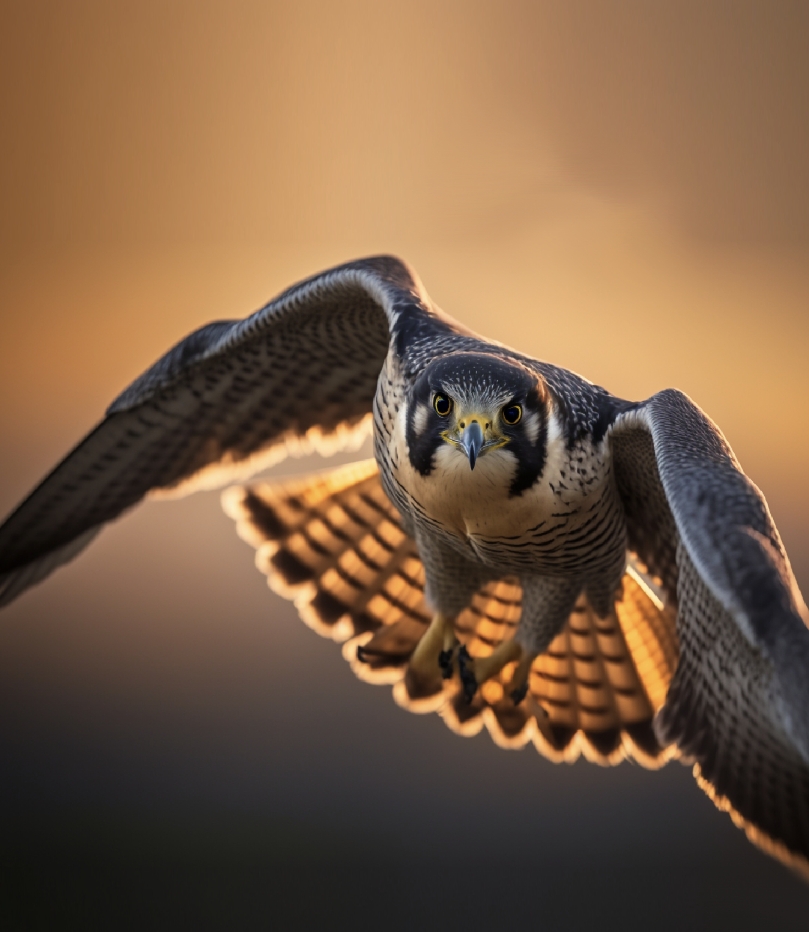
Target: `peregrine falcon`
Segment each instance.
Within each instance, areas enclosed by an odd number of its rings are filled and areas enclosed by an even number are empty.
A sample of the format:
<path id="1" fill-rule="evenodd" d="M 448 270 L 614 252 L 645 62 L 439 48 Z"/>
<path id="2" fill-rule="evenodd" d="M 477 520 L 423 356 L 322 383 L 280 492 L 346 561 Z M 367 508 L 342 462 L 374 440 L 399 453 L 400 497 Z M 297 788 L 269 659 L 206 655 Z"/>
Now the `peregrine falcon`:
<path id="1" fill-rule="evenodd" d="M 5 604 L 77 554 L 111 520 L 148 495 L 212 486 L 262 469 L 291 451 L 335 449 L 373 426 L 374 459 L 301 479 L 228 489 L 222 500 L 276 591 L 293 600 L 306 623 L 338 642 L 358 677 L 392 685 L 397 702 L 416 711 L 436 710 L 454 731 L 472 735 L 485 726 L 502 746 L 533 745 L 549 759 L 616 763 L 626 756 L 654 768 L 675 757 L 692 764 L 698 783 L 756 844 L 809 878 L 809 616 L 764 498 L 744 473 L 721 432 L 687 396 L 669 388 L 640 403 L 624 401 L 573 373 L 480 338 L 438 310 L 409 266 L 389 256 L 344 264 L 298 283 L 245 320 L 212 322 L 181 341 L 114 400 L 101 423 L 45 478 L 0 527 L 0 604 Z"/>

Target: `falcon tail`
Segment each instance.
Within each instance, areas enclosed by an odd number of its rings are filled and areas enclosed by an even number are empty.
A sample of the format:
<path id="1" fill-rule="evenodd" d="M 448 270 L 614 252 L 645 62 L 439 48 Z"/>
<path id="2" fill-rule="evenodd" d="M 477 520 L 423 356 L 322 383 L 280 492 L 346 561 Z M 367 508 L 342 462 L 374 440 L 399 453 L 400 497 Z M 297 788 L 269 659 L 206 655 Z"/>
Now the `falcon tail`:
<path id="1" fill-rule="evenodd" d="M 503 688 L 511 676 L 510 667 L 483 685 L 471 703 L 464 700 L 458 677 L 437 682 L 433 691 L 420 692 L 404 678 L 407 662 L 431 619 L 424 597 L 424 571 L 414 543 L 402 528 L 399 517 L 382 488 L 373 460 L 282 483 L 230 488 L 223 496 L 225 511 L 237 521 L 239 535 L 257 549 L 256 563 L 276 592 L 294 602 L 303 620 L 318 633 L 343 644 L 343 654 L 358 677 L 372 683 L 392 685 L 396 702 L 415 712 L 438 711 L 453 732 L 473 736 L 485 726 L 499 746 L 520 748 L 530 742 L 552 761 L 573 761 L 581 754 L 598 764 L 615 764 L 628 756 L 648 767 L 659 767 L 673 755 L 673 748 L 660 746 L 652 727 L 653 716 L 662 704 L 676 664 L 677 646 L 673 619 L 635 572 L 624 577 L 623 593 L 612 618 L 599 619 L 582 597 L 565 627 L 532 668 L 526 701 L 515 707 Z M 474 656 L 484 656 L 515 631 L 520 611 L 520 586 L 514 578 L 486 584 L 456 621 L 457 634 Z"/>

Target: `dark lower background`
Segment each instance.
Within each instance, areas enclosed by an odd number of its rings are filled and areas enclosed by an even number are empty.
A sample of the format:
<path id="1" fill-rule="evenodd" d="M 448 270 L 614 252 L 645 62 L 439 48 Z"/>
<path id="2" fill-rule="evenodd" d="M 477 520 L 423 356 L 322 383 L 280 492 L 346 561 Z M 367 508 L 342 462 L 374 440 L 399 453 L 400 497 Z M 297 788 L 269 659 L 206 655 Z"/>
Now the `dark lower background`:
<path id="1" fill-rule="evenodd" d="M 599 843 L 573 858 L 516 846 L 503 829 L 480 851 L 451 849 L 425 856 L 420 846 L 400 843 L 366 825 L 330 829 L 300 821 L 281 822 L 255 817 L 137 819 L 133 813 L 112 813 L 104 820 L 94 817 L 34 827 L 8 837 L 15 850 L 4 865 L 3 927 L 7 928 L 229 928 L 446 930 L 519 927 L 542 929 L 636 929 L 805 930 L 807 905 L 806 891 L 772 866 L 738 855 L 731 844 L 658 851 L 645 856 Z M 558 835 L 539 819 L 531 820 L 539 840 L 550 849 Z M 438 830 L 449 827 L 439 818 L 430 822 Z"/>
<path id="2" fill-rule="evenodd" d="M 387 689 L 356 682 L 336 648 L 304 627 L 290 606 L 273 596 L 251 564 L 251 551 L 236 538 L 214 495 L 144 507 L 110 530 L 77 562 L 7 610 L 0 680 L 1 912 L 5 929 L 58 928 L 73 924 L 104 928 L 167 927 L 437 929 L 511 928 L 804 929 L 809 915 L 809 888 L 753 847 L 696 787 L 687 769 L 675 763 L 654 774 L 628 764 L 608 770 L 585 763 L 553 767 L 531 750 L 501 751 L 484 735 L 465 740 L 451 734 L 436 716 L 417 717 L 396 708 Z"/>

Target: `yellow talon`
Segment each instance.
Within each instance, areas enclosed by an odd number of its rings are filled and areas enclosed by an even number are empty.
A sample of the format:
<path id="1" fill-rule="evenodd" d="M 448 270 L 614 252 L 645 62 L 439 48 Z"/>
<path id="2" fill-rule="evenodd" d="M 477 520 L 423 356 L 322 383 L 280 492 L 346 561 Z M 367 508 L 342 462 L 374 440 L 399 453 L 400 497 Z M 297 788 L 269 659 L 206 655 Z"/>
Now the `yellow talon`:
<path id="1" fill-rule="evenodd" d="M 511 680 L 507 688 L 507 692 L 516 706 L 525 698 L 528 688 L 530 671 L 533 663 L 537 655 L 521 651 L 521 656 L 516 667 Z"/>
<path id="2" fill-rule="evenodd" d="M 411 657 L 408 666 L 408 674 L 418 680 L 433 680 L 442 675 L 443 665 L 439 662 L 442 654 L 453 650 L 457 642 L 453 620 L 440 612 L 436 612 L 428 628 L 421 637 Z"/>
<path id="3" fill-rule="evenodd" d="M 464 645 L 459 652 L 459 669 L 464 695 L 467 701 L 471 701 L 477 691 L 479 685 L 499 673 L 507 663 L 519 658 L 522 652 L 521 648 L 512 640 L 501 643 L 489 656 L 473 659 Z"/>
<path id="4" fill-rule="evenodd" d="M 478 684 L 482 683 L 495 676 L 509 663 L 516 660 L 520 661 L 523 656 L 522 648 L 512 639 L 502 643 L 488 656 L 475 659 L 472 666 L 472 671 Z"/>
<path id="5" fill-rule="evenodd" d="M 536 655 L 526 653 L 514 639 L 502 643 L 488 656 L 474 659 L 470 657 L 466 648 L 462 648 L 459 657 L 459 666 L 465 696 L 468 702 L 473 698 L 479 686 L 495 677 L 510 663 L 517 661 L 516 667 L 507 691 L 515 704 L 519 704 L 527 692 L 530 669 Z"/>

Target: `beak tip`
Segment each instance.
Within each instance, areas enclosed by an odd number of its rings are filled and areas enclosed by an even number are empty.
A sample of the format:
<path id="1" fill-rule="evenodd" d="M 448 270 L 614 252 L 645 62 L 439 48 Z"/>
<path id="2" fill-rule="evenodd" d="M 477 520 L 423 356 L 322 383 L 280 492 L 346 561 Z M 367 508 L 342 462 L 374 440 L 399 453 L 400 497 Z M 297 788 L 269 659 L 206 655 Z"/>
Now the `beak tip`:
<path id="1" fill-rule="evenodd" d="M 484 442 L 484 437 L 482 429 L 477 421 L 473 421 L 463 432 L 460 441 L 460 445 L 468 457 L 470 465 L 470 470 L 474 470 L 477 459 Z"/>

